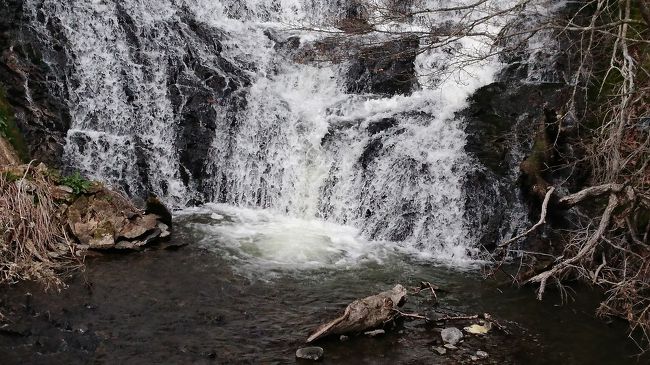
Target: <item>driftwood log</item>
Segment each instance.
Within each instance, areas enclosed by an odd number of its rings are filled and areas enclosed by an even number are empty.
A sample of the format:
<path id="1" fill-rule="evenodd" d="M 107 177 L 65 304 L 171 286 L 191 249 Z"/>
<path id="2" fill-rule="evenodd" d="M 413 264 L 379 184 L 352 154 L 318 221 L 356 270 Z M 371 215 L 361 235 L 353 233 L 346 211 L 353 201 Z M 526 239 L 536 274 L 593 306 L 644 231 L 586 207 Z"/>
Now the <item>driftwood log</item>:
<path id="1" fill-rule="evenodd" d="M 357 333 L 372 329 L 377 328 L 394 319 L 398 314 L 397 308 L 405 302 L 407 294 L 407 289 L 398 283 L 393 289 L 371 296 L 362 299 L 356 300 L 347 306 L 343 314 L 339 317 L 318 327 L 308 338 L 306 342 L 308 343 L 329 335 L 336 334 Z"/>

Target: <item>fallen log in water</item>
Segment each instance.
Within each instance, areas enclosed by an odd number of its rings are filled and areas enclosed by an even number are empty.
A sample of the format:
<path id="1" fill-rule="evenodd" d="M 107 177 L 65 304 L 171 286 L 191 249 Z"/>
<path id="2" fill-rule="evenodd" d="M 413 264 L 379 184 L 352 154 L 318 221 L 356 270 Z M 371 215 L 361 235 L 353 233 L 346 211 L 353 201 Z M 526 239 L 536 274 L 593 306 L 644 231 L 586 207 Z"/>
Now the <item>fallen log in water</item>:
<path id="1" fill-rule="evenodd" d="M 371 296 L 362 299 L 356 300 L 347 306 L 343 314 L 339 317 L 318 327 L 308 338 L 306 342 L 312 342 L 320 338 L 333 334 L 357 333 L 376 328 L 381 326 L 388 322 L 392 321 L 400 312 L 395 310 L 405 302 L 407 294 L 407 289 L 398 283 L 393 289 Z"/>

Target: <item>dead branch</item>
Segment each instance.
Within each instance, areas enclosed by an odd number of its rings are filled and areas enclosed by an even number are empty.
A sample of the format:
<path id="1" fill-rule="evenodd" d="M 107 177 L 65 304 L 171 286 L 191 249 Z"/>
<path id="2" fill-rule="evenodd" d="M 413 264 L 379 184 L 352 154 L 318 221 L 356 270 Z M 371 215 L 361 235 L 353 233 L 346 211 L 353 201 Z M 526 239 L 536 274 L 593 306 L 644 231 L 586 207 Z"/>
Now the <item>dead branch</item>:
<path id="1" fill-rule="evenodd" d="M 543 202 L 539 221 L 528 230 L 513 238 L 498 245 L 501 248 L 506 247 L 520 239 L 527 236 L 533 232 L 542 225 L 545 224 L 546 220 L 548 204 L 551 196 L 555 190 L 555 187 L 550 187 L 546 193 Z"/>
<path id="2" fill-rule="evenodd" d="M 397 313 L 395 310 L 404 303 L 408 291 L 402 285 L 397 284 L 393 289 L 355 301 L 348 305 L 342 315 L 335 319 L 318 327 L 308 338 L 305 342 L 309 343 L 331 334 L 336 334 L 357 333 L 382 326 L 386 323 L 392 321 Z"/>
<path id="3" fill-rule="evenodd" d="M 560 205 L 567 207 L 571 207 L 589 198 L 597 197 L 611 192 L 617 193 L 622 191 L 625 186 L 621 184 L 610 183 L 586 188 L 576 193 L 564 197 L 559 200 Z"/>
<path id="4" fill-rule="evenodd" d="M 609 224 L 612 213 L 619 203 L 619 201 L 615 193 L 610 194 L 610 195 L 608 204 L 602 216 L 597 230 L 582 247 L 576 255 L 565 260 L 555 265 L 550 269 L 535 276 L 528 280 L 527 282 L 536 282 L 540 284 L 538 291 L 538 299 L 542 299 L 546 284 L 549 278 L 559 275 L 569 266 L 585 258 L 591 254 L 605 232 Z"/>

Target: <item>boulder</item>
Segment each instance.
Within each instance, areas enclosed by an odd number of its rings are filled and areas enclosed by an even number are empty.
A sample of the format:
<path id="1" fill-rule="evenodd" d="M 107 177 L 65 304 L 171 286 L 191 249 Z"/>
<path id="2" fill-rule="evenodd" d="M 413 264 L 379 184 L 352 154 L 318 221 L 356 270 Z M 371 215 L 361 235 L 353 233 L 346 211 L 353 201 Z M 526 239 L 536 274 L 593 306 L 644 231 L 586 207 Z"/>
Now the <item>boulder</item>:
<path id="1" fill-rule="evenodd" d="M 145 210 L 145 213 L 152 214 L 156 215 L 160 217 L 160 221 L 169 227 L 173 226 L 172 225 L 172 215 L 168 208 L 159 200 L 159 198 L 154 195 L 151 195 L 147 198 Z"/>
<path id="2" fill-rule="evenodd" d="M 81 245 L 85 245 L 94 250 L 119 249 L 138 249 L 170 235 L 169 225 L 163 222 L 163 219 L 171 224 L 171 215 L 161 202 L 157 201 L 156 207 L 162 212 L 168 214 L 166 218 L 153 214 L 146 214 L 139 210 L 129 201 L 121 195 L 104 187 L 94 186 L 91 193 L 78 196 L 68 208 L 65 214 L 68 226 Z"/>

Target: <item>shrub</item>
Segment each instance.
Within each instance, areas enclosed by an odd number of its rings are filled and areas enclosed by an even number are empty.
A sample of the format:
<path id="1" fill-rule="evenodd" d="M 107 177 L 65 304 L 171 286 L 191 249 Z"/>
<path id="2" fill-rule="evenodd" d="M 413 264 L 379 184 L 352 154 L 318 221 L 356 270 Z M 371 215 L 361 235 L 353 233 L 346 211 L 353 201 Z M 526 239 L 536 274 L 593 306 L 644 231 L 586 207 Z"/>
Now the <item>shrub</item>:
<path id="1" fill-rule="evenodd" d="M 62 178 L 61 180 L 61 184 L 66 186 L 72 189 L 75 195 L 80 195 L 88 192 L 92 184 L 92 182 L 82 177 L 78 171 L 76 171 L 73 174 Z"/>

